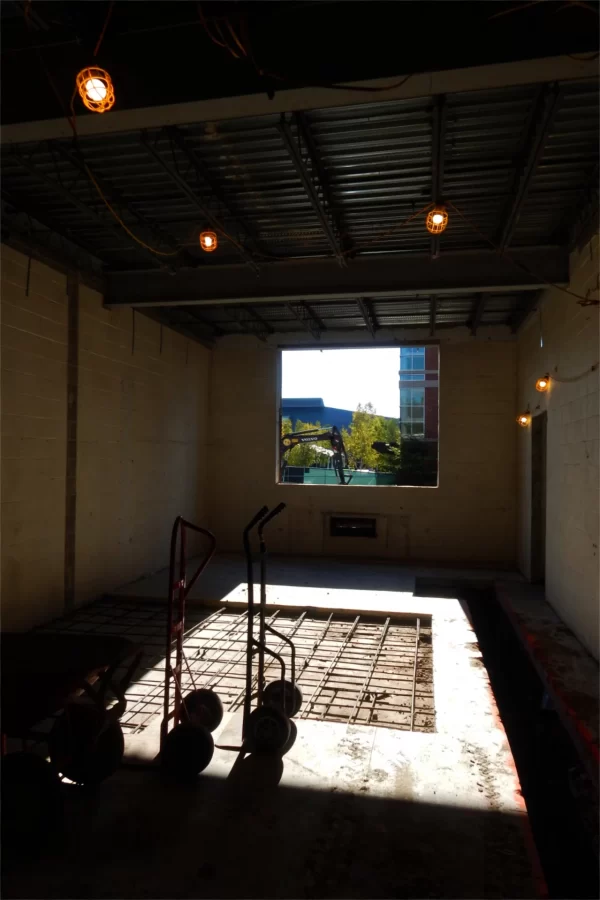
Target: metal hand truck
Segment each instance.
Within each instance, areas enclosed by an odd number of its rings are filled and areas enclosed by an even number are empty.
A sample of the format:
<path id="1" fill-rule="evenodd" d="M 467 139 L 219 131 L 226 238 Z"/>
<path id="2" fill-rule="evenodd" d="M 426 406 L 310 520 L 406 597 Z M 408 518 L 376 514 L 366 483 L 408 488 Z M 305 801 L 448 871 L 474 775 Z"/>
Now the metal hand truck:
<path id="1" fill-rule="evenodd" d="M 164 686 L 164 713 L 161 726 L 160 761 L 164 771 L 181 780 L 193 778 L 207 767 L 214 753 L 214 741 L 211 733 L 219 726 L 223 717 L 223 705 L 217 693 L 208 689 L 196 689 L 193 674 L 185 655 L 183 646 L 185 627 L 186 600 L 193 586 L 212 558 L 216 548 L 216 539 L 211 532 L 187 521 L 180 516 L 174 522 L 171 536 Z M 204 535 L 209 541 L 209 547 L 196 571 L 188 581 L 186 576 L 187 558 L 187 531 Z M 182 676 L 184 663 L 193 686 L 192 690 L 184 696 Z M 171 688 L 173 682 L 173 702 L 171 706 Z M 176 553 L 179 538 L 179 561 Z M 171 721 L 175 726 L 169 731 Z"/>
<path id="2" fill-rule="evenodd" d="M 295 681 L 295 647 L 291 639 L 274 628 L 266 622 L 266 600 L 267 550 L 264 535 L 264 527 L 285 509 L 285 504 L 281 503 L 270 512 L 266 506 L 262 507 L 243 530 L 243 542 L 247 563 L 248 599 L 248 615 L 246 677 L 246 687 L 243 718 L 243 748 L 250 752 L 282 752 L 290 740 L 292 726 L 289 719 L 301 709 L 302 694 Z M 254 635 L 254 619 L 255 615 L 253 559 L 250 541 L 250 533 L 258 525 L 260 559 L 260 593 L 258 639 Z M 286 665 L 282 656 L 267 646 L 266 641 L 267 632 L 276 636 L 290 648 L 291 664 L 290 668 L 291 680 L 286 680 Z M 265 685 L 265 654 L 278 660 L 282 678 Z M 252 711 L 253 685 L 253 655 L 258 657 L 256 706 Z"/>

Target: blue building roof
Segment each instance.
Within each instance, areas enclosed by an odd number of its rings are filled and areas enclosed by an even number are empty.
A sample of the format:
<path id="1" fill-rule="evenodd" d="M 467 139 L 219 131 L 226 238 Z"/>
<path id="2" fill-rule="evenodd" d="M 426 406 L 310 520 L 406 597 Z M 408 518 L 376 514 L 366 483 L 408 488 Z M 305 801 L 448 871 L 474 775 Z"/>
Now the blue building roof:
<path id="1" fill-rule="evenodd" d="M 307 423 L 348 428 L 352 422 L 353 411 L 349 410 L 325 406 L 323 398 L 284 398 L 281 402 L 282 418 L 289 418 L 292 423 L 292 427 L 295 431 L 297 420 Z M 389 419 L 390 417 L 382 417 Z"/>
<path id="2" fill-rule="evenodd" d="M 292 428 L 295 429 L 298 420 L 304 423 L 308 423 L 348 428 L 352 421 L 353 411 L 325 406 L 323 398 L 285 398 L 281 400 L 282 418 L 289 418 L 292 422 Z"/>

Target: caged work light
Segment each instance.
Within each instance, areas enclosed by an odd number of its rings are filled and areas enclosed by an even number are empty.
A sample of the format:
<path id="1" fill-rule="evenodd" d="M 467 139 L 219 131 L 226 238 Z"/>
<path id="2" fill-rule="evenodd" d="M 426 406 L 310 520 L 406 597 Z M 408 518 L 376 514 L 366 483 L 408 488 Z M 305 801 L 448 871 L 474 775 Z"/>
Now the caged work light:
<path id="1" fill-rule="evenodd" d="M 522 427 L 527 427 L 531 422 L 531 415 L 528 410 L 518 415 L 516 422 Z"/>
<path id="2" fill-rule="evenodd" d="M 203 231 L 200 235 L 200 243 L 201 249 L 207 252 L 212 252 L 217 249 L 218 244 L 217 233 L 208 231 Z"/>
<path id="3" fill-rule="evenodd" d="M 103 113 L 111 109 L 115 102 L 115 93 L 111 78 L 107 71 L 98 67 L 88 67 L 79 72 L 76 79 L 76 87 L 85 106 L 93 112 Z"/>
<path id="4" fill-rule="evenodd" d="M 550 375 L 545 375 L 537 380 L 535 387 L 538 392 L 545 392 L 548 390 L 550 383 Z"/>
<path id="5" fill-rule="evenodd" d="M 448 214 L 444 206 L 437 205 L 428 212 L 426 219 L 426 229 L 432 234 L 440 234 L 446 229 L 448 222 Z"/>

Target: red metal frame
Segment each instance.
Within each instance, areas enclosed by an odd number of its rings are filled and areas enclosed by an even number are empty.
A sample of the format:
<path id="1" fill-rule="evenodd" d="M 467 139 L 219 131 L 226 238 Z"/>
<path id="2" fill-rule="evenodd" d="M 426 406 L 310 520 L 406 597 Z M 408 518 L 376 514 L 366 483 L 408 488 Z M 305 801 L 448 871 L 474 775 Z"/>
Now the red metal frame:
<path id="1" fill-rule="evenodd" d="M 166 644 L 164 694 L 164 713 L 161 728 L 161 746 L 168 732 L 171 719 L 177 725 L 181 720 L 182 693 L 181 689 L 183 662 L 189 667 L 183 650 L 186 598 L 200 575 L 211 560 L 216 548 L 216 539 L 212 533 L 178 516 L 175 520 L 171 534 Z M 210 543 L 205 555 L 197 569 L 188 582 L 186 578 L 187 550 L 187 531 L 198 533 L 208 538 Z M 174 681 L 174 702 L 171 710 L 171 681 Z M 179 560 L 177 561 L 177 549 L 179 537 Z M 171 663 L 175 654 L 175 665 Z"/>

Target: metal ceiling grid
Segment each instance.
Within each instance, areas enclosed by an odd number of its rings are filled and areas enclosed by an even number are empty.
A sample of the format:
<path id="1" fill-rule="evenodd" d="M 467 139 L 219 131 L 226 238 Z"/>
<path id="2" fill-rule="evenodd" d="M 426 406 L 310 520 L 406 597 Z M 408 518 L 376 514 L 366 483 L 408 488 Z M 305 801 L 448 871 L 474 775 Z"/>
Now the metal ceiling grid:
<path id="1" fill-rule="evenodd" d="M 576 214 L 578 206 L 584 203 L 590 190 L 598 189 L 598 136 L 600 128 L 598 87 L 592 84 L 561 85 L 558 105 L 546 137 L 542 154 L 532 179 L 514 236 L 514 242 L 519 244 L 551 242 L 567 237 L 562 232 Z"/>
<path id="2" fill-rule="evenodd" d="M 443 97 L 381 102 L 291 114 L 266 116 L 81 138 L 81 157 L 72 141 L 56 140 L 10 148 L 2 158 L 2 196 L 20 215 L 9 214 L 6 225 L 48 240 L 49 229 L 89 252 L 110 270 L 226 266 L 245 262 L 255 270 L 275 259 L 336 258 L 351 267 L 353 254 L 419 253 L 480 250 L 491 240 L 506 247 L 565 245 L 577 212 L 597 187 L 598 131 L 598 83 L 576 82 L 450 94 Z M 509 289 L 504 297 L 491 293 L 483 297 L 453 295 L 371 299 L 367 295 L 348 301 L 314 302 L 302 310 L 283 301 L 240 310 L 215 306 L 158 308 L 151 314 L 196 334 L 256 333 L 261 336 L 276 331 L 370 328 L 423 325 L 513 324 L 531 298 Z M 450 209 L 450 224 L 435 248 L 420 215 L 403 228 L 400 223 L 432 200 L 435 189 L 456 205 L 473 226 Z M 123 221 L 140 239 L 167 254 L 179 248 L 177 256 L 157 256 L 133 241 L 114 219 L 86 174 L 86 164 Z M 203 254 L 198 247 L 198 230 L 217 221 L 235 240 L 235 244 L 222 237 L 216 254 Z M 360 309 L 363 301 L 371 304 L 373 322 Z M 433 149 L 436 134 L 441 150 L 438 168 Z"/>

